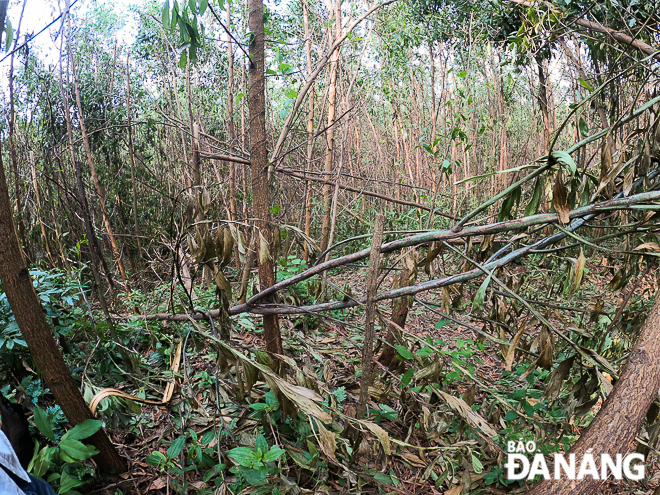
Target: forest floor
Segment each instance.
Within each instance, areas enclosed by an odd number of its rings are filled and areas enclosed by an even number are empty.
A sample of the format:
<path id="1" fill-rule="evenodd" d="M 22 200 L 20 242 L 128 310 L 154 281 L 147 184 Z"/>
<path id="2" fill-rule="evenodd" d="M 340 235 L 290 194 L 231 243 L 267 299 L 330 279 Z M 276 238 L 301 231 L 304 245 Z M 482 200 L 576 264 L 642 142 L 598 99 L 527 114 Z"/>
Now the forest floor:
<path id="1" fill-rule="evenodd" d="M 516 391 L 526 389 L 527 404 L 542 406 L 547 372 L 535 371 L 528 380 L 512 380 L 513 374 L 524 375 L 531 359 L 518 352 L 511 372 L 504 361 L 505 346 L 491 345 L 468 327 L 455 324 L 415 303 L 410 311 L 401 344 L 416 350 L 414 360 L 404 360 L 400 369 L 390 372 L 380 365 L 369 393 L 369 418 L 386 430 L 392 443 L 392 455 L 386 456 L 375 438 L 363 433 L 360 445 L 344 440 L 349 429 L 346 417 L 354 417 L 360 387 L 360 359 L 364 330 L 363 311 L 354 309 L 317 318 L 296 316 L 281 318 L 285 352 L 298 368 L 288 368 L 288 381 L 313 388 L 327 398 L 326 406 L 337 413 L 331 429 L 336 435 L 331 453 L 324 450 L 316 430 L 291 418 L 283 423 L 275 404 L 264 417 L 255 414 L 260 410 L 246 404 L 267 401 L 268 383 L 259 378 L 243 402 L 237 395 L 237 364 L 217 374 L 228 402 L 215 413 L 215 349 L 191 338 L 184 352 L 174 414 L 170 408 L 144 405 L 141 414 L 110 430 L 111 437 L 130 462 L 129 474 L 92 493 L 113 493 L 115 487 L 126 493 L 180 493 L 171 482 L 176 479 L 180 485 L 183 476 L 176 468 L 194 458 L 185 474 L 189 493 L 272 493 L 348 493 L 425 493 L 457 495 L 471 493 L 525 493 L 527 487 L 516 482 L 507 485 L 503 478 L 505 437 L 493 442 L 476 432 L 464 415 L 448 407 L 424 386 L 424 377 L 441 384 L 443 391 L 462 400 L 494 427 L 518 438 L 531 434 L 540 443 L 557 446 L 577 437 L 601 406 L 602 398 L 580 415 L 574 414 L 575 404 L 570 407 L 570 385 L 552 402 L 532 414 L 537 418 L 561 405 L 568 412 L 540 425 L 523 421 L 525 406 Z M 168 452 L 178 435 L 192 436 L 197 439 L 214 430 L 226 431 L 200 447 L 217 451 L 228 464 L 227 451 L 238 446 L 254 447 L 259 430 L 272 443 L 288 452 L 268 474 L 268 487 L 245 484 L 237 473 L 225 477 L 205 470 L 203 462 L 195 462 L 194 447 L 172 459 Z M 658 286 L 657 273 L 646 272 L 639 282 L 614 292 L 607 287 L 619 266 L 609 266 L 602 256 L 586 263 L 582 296 L 562 297 L 551 288 L 536 299 L 560 306 L 577 306 L 585 311 L 573 321 L 584 328 L 597 327 L 595 308 L 615 314 L 627 296 L 647 300 Z M 660 490 L 660 473 L 657 452 L 653 451 L 647 460 L 646 477 L 642 482 L 606 481 L 600 493 L 655 494 Z M 481 316 L 469 314 L 475 287 L 467 287 L 451 317 L 490 335 L 499 325 L 484 311 Z M 247 328 L 249 321 L 258 330 L 260 317 L 246 316 L 234 327 L 229 345 L 246 353 L 263 348 L 262 334 Z M 364 288 L 363 274 L 353 271 L 330 278 L 331 286 L 350 287 L 359 294 Z M 516 320 L 531 326 L 525 339 L 532 350 L 537 332 L 530 323 L 532 316 L 523 311 L 502 323 L 510 328 Z M 512 276 L 526 276 L 528 285 L 545 288 L 549 281 L 529 275 L 526 265 L 516 267 Z M 567 325 L 571 317 L 557 309 L 547 308 L 547 317 L 558 325 Z M 522 415 L 517 420 L 497 406 L 496 397 L 509 402 Z M 452 360 L 469 370 L 469 377 L 452 374 Z M 429 356 L 420 353 L 427 341 L 443 351 Z M 157 466 L 147 458 L 157 451 L 169 460 Z M 442 292 L 423 294 L 425 302 L 442 301 Z M 432 362 L 441 364 L 438 372 L 424 373 Z M 167 370 L 154 371 L 151 385 L 158 374 L 166 381 Z M 415 378 L 406 380 L 405 372 L 412 364 Z M 379 307 L 387 318 L 389 303 Z M 154 349 L 143 349 L 145 360 Z M 381 286 L 391 285 L 391 273 Z M 501 338 L 511 340 L 504 329 Z"/>

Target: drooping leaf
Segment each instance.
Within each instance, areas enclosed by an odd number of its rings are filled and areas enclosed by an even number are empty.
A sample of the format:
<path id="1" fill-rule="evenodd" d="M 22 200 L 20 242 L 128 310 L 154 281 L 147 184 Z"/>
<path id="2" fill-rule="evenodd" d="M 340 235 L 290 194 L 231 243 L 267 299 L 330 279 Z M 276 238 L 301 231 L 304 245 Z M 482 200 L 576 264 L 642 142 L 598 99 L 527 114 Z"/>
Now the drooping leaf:
<path id="1" fill-rule="evenodd" d="M 553 151 L 552 156 L 556 162 L 562 165 L 570 175 L 574 175 L 576 173 L 577 169 L 575 162 L 569 153 L 565 151 Z"/>
<path id="2" fill-rule="evenodd" d="M 580 116 L 578 121 L 578 125 L 581 135 L 586 138 L 589 134 L 589 130 L 588 126 L 586 122 L 582 116 Z"/>
<path id="3" fill-rule="evenodd" d="M 578 80 L 580 84 L 588 90 L 591 91 L 593 91 L 593 89 L 591 85 L 581 77 L 579 77 Z"/>
<path id="4" fill-rule="evenodd" d="M 337 447 L 336 443 L 336 439 L 334 433 L 328 431 L 320 421 L 317 421 L 316 423 L 319 430 L 320 444 L 321 449 L 325 455 L 332 459 L 336 459 L 335 452 Z"/>
<path id="5" fill-rule="evenodd" d="M 574 292 L 580 286 L 583 276 L 584 270 L 586 263 L 586 259 L 581 248 L 580 254 L 575 264 L 575 274 L 571 292 Z"/>
<path id="6" fill-rule="evenodd" d="M 567 190 L 563 180 L 563 175 L 562 170 L 558 171 L 553 189 L 553 204 L 558 216 L 559 222 L 563 225 L 570 223 L 570 212 L 571 210 L 569 202 Z"/>
<path id="7" fill-rule="evenodd" d="M 473 309 L 476 313 L 480 310 L 484 300 L 487 288 L 491 280 L 492 276 L 492 271 L 486 278 L 480 287 L 476 294 L 472 303 L 473 305 Z"/>
<path id="8" fill-rule="evenodd" d="M 562 384 L 568 377 L 574 362 L 575 356 L 571 356 L 571 357 L 563 361 L 554 369 L 550 377 L 544 393 L 547 399 L 551 402 L 556 398 L 561 388 Z"/>
<path id="9" fill-rule="evenodd" d="M 542 177 L 537 177 L 534 187 L 532 198 L 526 207 L 524 212 L 524 216 L 528 216 L 536 214 L 538 211 L 543 191 L 543 181 Z"/>
<path id="10" fill-rule="evenodd" d="M 162 23 L 165 30 L 169 30 L 170 28 L 170 17 L 169 0 L 165 0 L 163 5 L 162 8 Z"/>
<path id="11" fill-rule="evenodd" d="M 34 411 L 34 420 L 36 425 L 39 430 L 45 437 L 55 443 L 56 439 L 52 426 L 52 425 L 47 415 L 43 409 L 36 405 Z"/>

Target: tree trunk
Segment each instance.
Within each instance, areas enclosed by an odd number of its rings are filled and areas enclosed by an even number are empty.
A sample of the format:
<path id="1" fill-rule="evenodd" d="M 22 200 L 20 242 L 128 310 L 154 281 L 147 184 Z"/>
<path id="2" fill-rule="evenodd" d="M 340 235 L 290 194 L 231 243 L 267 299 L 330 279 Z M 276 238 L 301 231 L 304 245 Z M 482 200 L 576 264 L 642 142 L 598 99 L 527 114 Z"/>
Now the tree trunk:
<path id="1" fill-rule="evenodd" d="M 99 201 L 101 212 L 115 260 L 127 291 L 130 291 L 127 275 L 121 258 L 120 251 L 110 220 L 105 201 L 106 196 L 100 183 L 96 169 L 88 135 L 86 129 L 82 104 L 80 94 L 77 72 L 73 55 L 71 36 L 71 24 L 70 15 L 67 14 L 67 40 L 69 59 L 73 78 L 75 99 L 77 104 L 79 121 L 85 153 L 87 161 Z M 69 1 L 67 0 L 66 5 L 67 13 L 69 10 Z"/>
<path id="2" fill-rule="evenodd" d="M 592 423 L 570 450 L 568 454 L 575 454 L 575 465 L 579 468 L 585 453 L 591 449 L 599 474 L 601 454 L 609 454 L 613 459 L 617 453 L 625 454 L 631 451 L 631 444 L 638 432 L 652 403 L 657 399 L 660 386 L 660 297 L 656 292 L 656 297 L 636 344 L 629 357 L 623 372 Z M 535 486 L 530 495 L 547 495 L 558 494 L 586 495 L 597 493 L 602 482 L 586 476 L 584 480 L 570 480 L 566 478 L 544 481 Z"/>
<path id="3" fill-rule="evenodd" d="M 15 52 L 13 51 L 10 58 L 10 65 L 8 75 L 9 97 L 10 102 L 9 129 L 9 142 L 12 170 L 14 181 L 15 209 L 18 227 L 18 234 L 21 245 L 33 260 L 33 256 L 29 254 L 23 218 L 22 203 L 22 196 L 21 192 L 23 188 L 21 182 L 18 170 L 18 161 L 16 152 L 15 131 L 15 112 L 13 79 L 14 65 L 14 58 Z M 13 48 L 15 50 L 19 41 L 21 24 L 27 0 L 24 0 L 17 30 L 15 34 Z"/>
<path id="4" fill-rule="evenodd" d="M 142 249 L 140 238 L 140 231 L 138 222 L 137 205 L 137 187 L 135 175 L 135 161 L 131 122 L 131 97 L 130 74 L 130 50 L 127 56 L 126 78 L 127 84 L 126 104 L 127 108 L 128 141 L 128 145 L 130 158 L 131 177 L 133 192 L 133 214 L 134 228 L 138 249 L 138 259 L 141 257 Z"/>
<path id="5" fill-rule="evenodd" d="M 330 63 L 331 67 L 328 100 L 328 115 L 326 136 L 327 144 L 327 153 L 325 159 L 325 177 L 327 181 L 332 179 L 335 137 L 334 136 L 334 129 L 336 109 L 336 91 L 338 71 L 339 53 L 339 46 L 333 52 Z M 328 246 L 331 218 L 331 206 L 332 198 L 330 185 L 326 184 L 323 189 L 323 204 L 324 206 L 320 247 L 321 252 L 325 251 Z M 341 0 L 335 0 L 335 29 L 334 40 L 339 40 L 341 37 Z"/>
<path id="6" fill-rule="evenodd" d="M 314 111 L 315 97 L 314 86 L 312 86 L 309 91 L 307 129 L 307 171 L 311 171 L 311 165 L 313 157 L 314 141 L 313 133 L 314 129 Z M 303 10 L 304 30 L 306 42 L 305 47 L 308 77 L 313 73 L 311 49 L 311 35 L 309 23 L 309 8 L 306 1 L 302 1 Z M 305 181 L 304 206 L 305 211 L 304 218 L 304 231 L 306 236 L 310 238 L 312 206 L 311 181 Z M 309 262 L 309 246 L 305 240 L 304 247 L 304 255 L 305 261 Z"/>
<path id="7" fill-rule="evenodd" d="M 0 277 L 10 306 L 31 354 L 41 371 L 46 386 L 50 388 L 57 402 L 70 422 L 74 426 L 87 419 L 94 419 L 66 365 L 52 336 L 30 276 L 28 267 L 21 250 L 12 219 L 10 201 L 2 161 L 2 154 L 0 149 Z M 100 451 L 94 458 L 102 471 L 124 471 L 127 467 L 105 432 L 101 430 L 91 437 L 88 441 Z"/>
<path id="8" fill-rule="evenodd" d="M 267 140 L 265 124 L 265 57 L 264 8 L 262 0 L 249 0 L 249 30 L 251 34 L 248 103 L 250 125 L 249 129 L 253 203 L 253 215 L 257 219 L 255 223 L 256 229 L 254 233 L 258 252 L 262 252 L 259 248 L 259 233 L 265 239 L 268 248 L 263 257 L 259 256 L 259 277 L 262 290 L 275 284 L 272 254 L 273 229 L 271 223 L 268 177 L 268 161 Z M 283 354 L 280 330 L 277 315 L 263 315 L 263 323 L 267 351 L 279 354 Z"/>

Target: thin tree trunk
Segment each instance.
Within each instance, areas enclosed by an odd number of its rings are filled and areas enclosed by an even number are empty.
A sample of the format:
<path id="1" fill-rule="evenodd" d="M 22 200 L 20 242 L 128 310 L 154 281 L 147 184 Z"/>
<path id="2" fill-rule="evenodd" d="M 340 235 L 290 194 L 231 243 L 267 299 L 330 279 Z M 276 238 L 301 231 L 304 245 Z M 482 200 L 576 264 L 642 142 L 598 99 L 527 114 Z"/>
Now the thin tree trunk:
<path id="1" fill-rule="evenodd" d="M 115 260 L 125 285 L 126 290 L 130 291 L 128 280 L 121 256 L 120 250 L 111 225 L 110 220 L 105 201 L 105 194 L 101 185 L 97 174 L 86 128 L 83 107 L 81 102 L 77 72 L 71 44 L 71 25 L 70 16 L 67 14 L 67 43 L 70 62 L 74 83 L 74 92 L 78 110 L 80 127 L 86 156 L 99 202 L 102 215 Z M 69 8 L 69 0 L 67 0 L 67 13 Z"/>
<path id="2" fill-rule="evenodd" d="M 249 30 L 252 35 L 249 48 L 250 54 L 249 83 L 248 101 L 250 122 L 250 151 L 252 178 L 253 213 L 256 220 L 255 224 L 258 231 L 254 232 L 255 242 L 261 234 L 267 245 L 265 250 L 259 249 L 259 277 L 262 290 L 273 285 L 275 281 L 272 254 L 273 231 L 271 221 L 268 179 L 268 155 L 265 122 L 265 53 L 264 8 L 262 0 L 249 0 Z M 267 351 L 279 354 L 283 354 L 279 323 L 277 315 L 263 315 L 263 323 Z"/>
<path id="3" fill-rule="evenodd" d="M 134 232 L 136 238 L 138 249 L 138 259 L 141 258 L 142 253 L 142 249 L 140 237 L 140 231 L 138 221 L 137 204 L 137 187 L 135 173 L 135 160 L 133 142 L 131 120 L 131 97 L 130 74 L 130 49 L 127 56 L 126 76 L 127 86 L 127 94 L 126 98 L 128 133 L 128 144 L 130 160 L 132 186 L 133 190 L 133 210 Z"/>
<path id="4" fill-rule="evenodd" d="M 10 65 L 8 75 L 9 95 L 10 105 L 9 128 L 9 143 L 11 163 L 14 182 L 15 210 L 18 226 L 18 234 L 21 246 L 29 253 L 29 249 L 25 233 L 25 225 L 23 220 L 22 201 L 22 185 L 18 169 L 18 161 L 16 152 L 15 131 L 15 120 L 14 89 L 13 83 L 14 59 L 15 51 L 13 51 L 10 58 Z M 20 30 L 23 16 L 27 0 L 24 0 L 19 21 L 17 30 L 15 34 L 13 49 L 16 50 L 20 35 Z M 33 255 L 29 255 L 29 258 L 33 259 Z"/>
<path id="5" fill-rule="evenodd" d="M 334 126 L 335 122 L 338 66 L 340 52 L 338 47 L 333 53 L 330 62 L 331 69 L 330 74 L 329 92 L 328 101 L 328 115 L 326 136 L 327 144 L 327 153 L 325 159 L 325 177 L 327 181 L 332 179 L 335 140 L 334 135 Z M 323 202 L 324 208 L 323 212 L 322 227 L 320 247 L 321 252 L 325 251 L 328 247 L 331 219 L 331 206 L 332 198 L 330 186 L 326 184 L 323 189 Z M 335 0 L 334 6 L 335 24 L 334 40 L 339 40 L 342 34 L 341 17 L 341 0 Z"/>
<path id="6" fill-rule="evenodd" d="M 51 250 L 50 244 L 45 225 L 42 219 L 41 203 L 41 199 L 38 185 L 36 168 L 34 160 L 34 152 L 29 151 L 28 159 L 32 175 L 32 182 L 35 194 L 35 198 L 37 206 L 37 216 L 39 220 L 40 227 L 44 241 L 47 257 L 51 266 L 56 267 L 57 265 Z"/>
<path id="7" fill-rule="evenodd" d="M 314 132 L 314 121 L 315 87 L 313 84 L 309 91 L 307 129 L 307 152 L 306 157 L 307 161 L 306 168 L 310 172 L 313 157 L 314 145 L 313 130 Z M 305 47 L 308 77 L 313 73 L 311 47 L 311 33 L 309 23 L 309 8 L 306 0 L 303 0 L 302 4 L 303 8 L 303 15 L 305 39 Z M 310 237 L 312 207 L 311 181 L 305 181 L 304 199 L 305 217 L 304 231 L 306 236 Z M 304 258 L 309 263 L 309 247 L 307 241 L 304 244 Z"/>

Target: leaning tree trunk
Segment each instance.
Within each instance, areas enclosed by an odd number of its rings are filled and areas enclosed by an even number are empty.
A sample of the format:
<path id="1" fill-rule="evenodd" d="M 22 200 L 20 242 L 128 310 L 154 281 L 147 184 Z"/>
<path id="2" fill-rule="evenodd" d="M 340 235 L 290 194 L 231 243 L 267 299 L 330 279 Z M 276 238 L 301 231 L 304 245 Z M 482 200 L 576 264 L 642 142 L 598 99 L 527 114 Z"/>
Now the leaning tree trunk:
<path id="1" fill-rule="evenodd" d="M 253 200 L 253 215 L 256 219 L 255 246 L 259 253 L 259 277 L 262 290 L 275 284 L 272 254 L 273 229 L 271 222 L 268 182 L 268 157 L 265 121 L 265 75 L 264 22 L 263 18 L 264 12 L 263 0 L 249 0 L 249 29 L 251 33 L 248 104 L 250 124 L 249 129 Z M 283 354 L 280 330 L 277 315 L 263 315 L 263 321 L 267 352 Z M 260 234 L 265 240 L 268 249 L 260 249 Z"/>
<path id="2" fill-rule="evenodd" d="M 71 424 L 75 425 L 85 420 L 94 418 L 83 398 L 65 363 L 53 338 L 31 279 L 26 261 L 23 256 L 12 220 L 11 208 L 2 159 L 0 150 L 0 277 L 13 313 L 31 354 L 40 369 L 45 383 L 51 390 L 57 402 Z M 88 441 L 100 451 L 94 458 L 103 471 L 125 471 L 126 464 L 114 447 L 105 432 L 101 430 L 91 437 Z"/>
<path id="3" fill-rule="evenodd" d="M 631 444 L 638 432 L 652 403 L 657 399 L 660 388 L 660 294 L 656 294 L 655 300 L 635 346 L 631 353 L 622 374 L 594 420 L 570 450 L 568 454 L 575 454 L 575 466 L 581 466 L 583 456 L 590 448 L 599 473 L 601 456 L 608 453 L 613 459 L 617 453 L 624 455 L 631 450 Z M 542 481 L 529 493 L 533 495 L 584 495 L 597 493 L 602 482 L 589 477 L 581 480 L 562 479 Z"/>

